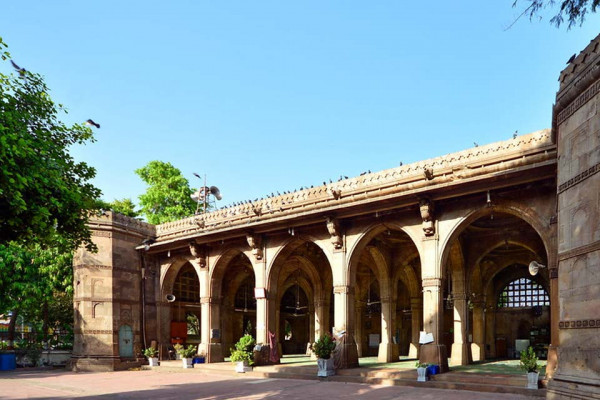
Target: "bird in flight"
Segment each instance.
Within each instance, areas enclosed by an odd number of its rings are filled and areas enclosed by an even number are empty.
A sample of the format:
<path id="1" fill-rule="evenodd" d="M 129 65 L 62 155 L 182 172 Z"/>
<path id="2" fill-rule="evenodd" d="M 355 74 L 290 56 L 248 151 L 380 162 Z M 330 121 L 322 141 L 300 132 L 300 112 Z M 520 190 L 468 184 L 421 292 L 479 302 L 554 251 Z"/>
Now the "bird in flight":
<path id="1" fill-rule="evenodd" d="M 199 174 L 194 172 L 193 171 L 193 175 L 197 177 L 197 178 L 201 178 Z"/>
<path id="2" fill-rule="evenodd" d="M 19 73 L 22 77 L 26 72 L 26 70 L 25 69 L 20 67 L 12 60 L 10 60 L 12 65 Z"/>
<path id="3" fill-rule="evenodd" d="M 95 122 L 91 119 L 89 119 L 86 121 L 86 125 L 91 125 L 97 128 L 98 129 L 100 128 L 100 124 L 99 124 Z"/>

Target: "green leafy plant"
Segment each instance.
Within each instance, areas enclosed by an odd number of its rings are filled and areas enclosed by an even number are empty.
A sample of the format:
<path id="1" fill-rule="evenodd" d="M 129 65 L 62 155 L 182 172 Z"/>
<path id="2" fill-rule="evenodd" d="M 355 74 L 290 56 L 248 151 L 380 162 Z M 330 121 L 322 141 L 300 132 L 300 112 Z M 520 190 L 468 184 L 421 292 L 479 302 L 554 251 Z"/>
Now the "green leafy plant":
<path id="1" fill-rule="evenodd" d="M 155 358 L 158 353 L 158 352 L 155 348 L 151 347 L 150 348 L 146 348 L 143 352 L 144 356 L 148 358 Z"/>
<path id="2" fill-rule="evenodd" d="M 417 361 L 415 365 L 416 368 L 426 368 L 430 365 L 427 363 L 423 363 L 419 361 Z"/>
<path id="3" fill-rule="evenodd" d="M 192 358 L 197 352 L 197 347 L 193 345 L 189 345 L 186 349 L 184 346 L 180 345 L 175 345 L 177 346 L 174 346 L 177 352 L 180 356 L 182 358 Z"/>
<path id="4" fill-rule="evenodd" d="M 231 351 L 231 356 L 230 358 L 232 362 L 242 362 L 246 361 L 249 365 L 253 365 L 253 351 L 255 343 L 255 339 L 250 335 L 246 334 L 235 344 L 235 348 L 230 349 Z"/>
<path id="5" fill-rule="evenodd" d="M 318 358 L 323 359 L 329 359 L 333 350 L 335 349 L 336 345 L 335 337 L 334 339 L 330 334 L 325 334 L 320 337 L 315 343 L 311 344 L 310 349 Z"/>
<path id="6" fill-rule="evenodd" d="M 527 350 L 523 350 L 520 354 L 520 363 L 519 367 L 524 370 L 528 372 L 538 372 L 541 366 L 538 362 L 538 358 L 535 353 L 533 347 L 529 346 Z"/>

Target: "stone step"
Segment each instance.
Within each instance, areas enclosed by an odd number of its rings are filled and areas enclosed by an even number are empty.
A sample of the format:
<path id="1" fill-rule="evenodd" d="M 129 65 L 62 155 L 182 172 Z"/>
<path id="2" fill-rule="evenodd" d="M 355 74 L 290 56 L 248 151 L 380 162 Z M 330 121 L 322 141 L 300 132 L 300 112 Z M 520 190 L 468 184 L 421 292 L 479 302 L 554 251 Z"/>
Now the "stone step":
<path id="1" fill-rule="evenodd" d="M 485 379 L 485 382 L 494 385 L 503 385 L 519 387 L 523 387 L 527 385 L 527 379 L 526 375 L 516 375 L 482 374 L 449 372 L 449 373 L 431 375 L 429 379 L 436 381 L 454 382 L 473 383 L 482 383 Z"/>
<path id="2" fill-rule="evenodd" d="M 252 371 L 241 374 L 235 372 L 234 366 L 230 363 L 196 364 L 194 369 L 182 369 L 180 360 L 175 361 L 162 361 L 161 366 L 156 368 L 192 373 L 214 373 L 225 375 L 242 377 L 292 379 L 354 383 L 393 386 L 403 386 L 474 391 L 480 392 L 516 394 L 537 398 L 542 398 L 546 396 L 546 389 L 531 390 L 526 388 L 527 381 L 526 377 L 506 375 L 451 373 L 433 375 L 428 382 L 416 382 L 416 370 L 372 370 L 365 368 L 348 369 L 336 371 L 336 375 L 325 378 L 317 378 L 317 368 L 308 366 L 296 366 L 298 367 L 276 365 L 255 367 Z"/>

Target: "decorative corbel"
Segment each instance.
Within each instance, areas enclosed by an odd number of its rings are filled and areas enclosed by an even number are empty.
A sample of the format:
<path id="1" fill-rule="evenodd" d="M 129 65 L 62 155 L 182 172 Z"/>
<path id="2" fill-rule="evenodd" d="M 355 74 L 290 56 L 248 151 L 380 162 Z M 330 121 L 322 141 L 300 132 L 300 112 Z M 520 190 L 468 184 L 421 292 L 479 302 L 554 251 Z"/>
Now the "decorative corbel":
<path id="1" fill-rule="evenodd" d="M 331 217 L 327 217 L 327 227 L 328 231 L 331 236 L 331 242 L 335 249 L 341 249 L 343 245 L 342 237 L 340 233 L 339 223 L 337 219 Z"/>
<path id="2" fill-rule="evenodd" d="M 434 209 L 433 202 L 427 198 L 422 198 L 419 203 L 420 214 L 422 219 L 422 228 L 424 232 L 425 236 L 430 236 L 434 235 L 435 231 L 434 216 Z"/>
<path id="3" fill-rule="evenodd" d="M 258 235 L 254 235 L 256 234 L 249 233 L 246 237 L 248 245 L 250 246 L 252 250 L 252 254 L 255 256 L 256 260 L 261 260 L 263 256 L 262 248 L 262 244 L 261 237 Z"/>
<path id="4" fill-rule="evenodd" d="M 189 244 L 190 252 L 193 257 L 195 257 L 200 267 L 202 268 L 206 267 L 206 247 L 193 242 Z"/>

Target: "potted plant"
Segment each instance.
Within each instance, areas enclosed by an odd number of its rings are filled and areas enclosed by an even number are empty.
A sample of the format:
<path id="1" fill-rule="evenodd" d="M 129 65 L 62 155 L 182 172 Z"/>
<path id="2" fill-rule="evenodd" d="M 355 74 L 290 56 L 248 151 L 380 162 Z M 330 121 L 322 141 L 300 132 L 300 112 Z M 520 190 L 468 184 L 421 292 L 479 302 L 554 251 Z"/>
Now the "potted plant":
<path id="1" fill-rule="evenodd" d="M 535 353 L 533 347 L 529 346 L 527 350 L 523 350 L 520 355 L 520 368 L 527 371 L 528 384 L 526 388 L 533 389 L 538 389 L 538 382 L 540 365 L 538 363 L 538 358 Z"/>
<path id="2" fill-rule="evenodd" d="M 417 361 L 415 367 L 416 365 L 417 371 L 417 381 L 422 382 L 426 382 L 427 380 L 427 370 L 428 364 Z"/>
<path id="3" fill-rule="evenodd" d="M 251 371 L 251 367 L 254 363 L 253 356 L 253 349 L 255 344 L 255 340 L 250 334 L 246 334 L 235 344 L 235 348 L 231 348 L 231 362 L 236 363 L 236 372 L 240 373 L 244 373 L 248 371 Z"/>
<path id="4" fill-rule="evenodd" d="M 335 371 L 333 359 L 331 355 L 336 346 L 335 338 L 328 334 L 324 334 L 316 342 L 310 345 L 310 350 L 317 356 L 318 372 L 317 376 L 324 377 L 335 375 Z"/>
<path id="5" fill-rule="evenodd" d="M 184 368 L 193 368 L 193 363 L 192 365 L 193 357 L 197 351 L 196 347 L 193 345 L 189 345 L 186 349 L 184 346 L 180 345 L 176 345 L 174 346 L 177 352 L 180 356 L 182 360 L 183 369 Z"/>
<path id="6" fill-rule="evenodd" d="M 143 352 L 144 356 L 148 359 L 149 365 L 151 367 L 160 365 L 158 363 L 158 352 L 155 348 L 151 347 L 150 348 L 146 348 Z"/>

